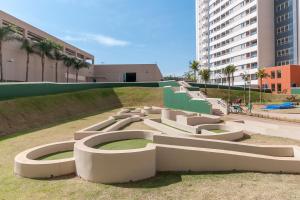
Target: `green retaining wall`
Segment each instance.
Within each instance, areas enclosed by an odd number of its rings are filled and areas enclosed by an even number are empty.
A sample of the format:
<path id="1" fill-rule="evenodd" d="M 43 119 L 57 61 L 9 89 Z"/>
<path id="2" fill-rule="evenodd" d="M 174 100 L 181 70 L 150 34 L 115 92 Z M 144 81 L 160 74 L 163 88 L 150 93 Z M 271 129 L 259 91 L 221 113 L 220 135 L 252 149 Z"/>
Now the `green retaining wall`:
<path id="1" fill-rule="evenodd" d="M 165 86 L 179 87 L 180 86 L 177 81 L 161 81 L 163 82 L 159 82 L 159 87 L 167 87 Z"/>
<path id="2" fill-rule="evenodd" d="M 175 93 L 172 89 L 171 87 L 165 87 L 164 90 L 164 106 L 168 108 L 175 109 L 183 110 L 193 112 L 201 113 L 212 114 L 212 105 L 208 102 L 204 100 L 194 100 L 185 93 Z"/>
<path id="3" fill-rule="evenodd" d="M 104 88 L 127 87 L 159 87 L 159 82 L 146 82 L 144 83 L 80 83 L 76 84 L 76 83 L 71 84 L 63 83 L 8 83 L 0 84 L 0 100 L 2 100 L 21 97 L 38 96 L 54 94 L 69 92 L 73 92 L 78 91 L 99 88 Z"/>
<path id="4" fill-rule="evenodd" d="M 219 85 L 219 86 L 217 85 L 207 84 L 207 88 L 213 88 L 228 89 L 228 86 L 226 85 Z M 195 83 L 189 83 L 191 86 L 201 88 L 205 88 L 205 84 Z M 231 89 L 234 90 L 244 90 L 244 87 L 231 86 Z M 273 92 L 269 89 L 264 89 L 266 90 L 262 90 L 262 92 L 268 93 L 272 93 Z M 261 90 L 253 88 L 250 90 L 253 91 L 259 92 Z"/>
<path id="5" fill-rule="evenodd" d="M 300 95 L 300 88 L 291 88 L 291 94 L 294 95 Z"/>

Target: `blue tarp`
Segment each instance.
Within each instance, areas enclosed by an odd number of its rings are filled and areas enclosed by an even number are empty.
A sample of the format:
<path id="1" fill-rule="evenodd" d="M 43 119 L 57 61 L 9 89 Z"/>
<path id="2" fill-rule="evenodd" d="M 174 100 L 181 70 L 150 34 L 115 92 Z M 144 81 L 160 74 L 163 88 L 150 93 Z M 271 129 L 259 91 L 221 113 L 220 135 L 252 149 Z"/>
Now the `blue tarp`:
<path id="1" fill-rule="evenodd" d="M 290 102 L 284 102 L 286 103 L 278 104 L 269 105 L 265 106 L 264 110 L 265 109 L 266 110 L 270 110 L 285 109 L 290 109 L 295 108 L 294 103 Z"/>

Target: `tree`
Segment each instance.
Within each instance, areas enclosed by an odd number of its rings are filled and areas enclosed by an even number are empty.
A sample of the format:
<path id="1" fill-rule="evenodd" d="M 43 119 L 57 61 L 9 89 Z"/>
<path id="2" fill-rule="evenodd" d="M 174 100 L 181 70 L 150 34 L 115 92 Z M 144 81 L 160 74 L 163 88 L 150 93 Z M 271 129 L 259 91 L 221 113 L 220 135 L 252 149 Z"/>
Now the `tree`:
<path id="1" fill-rule="evenodd" d="M 16 38 L 14 32 L 15 34 L 15 28 L 11 26 L 3 26 L 5 27 L 0 27 L 0 77 L 1 75 L 0 80 L 2 83 L 4 79 L 3 74 L 3 56 L 2 51 L 3 47 L 3 43 L 7 41 L 12 40 Z"/>
<path id="2" fill-rule="evenodd" d="M 24 38 L 22 41 L 21 49 L 26 51 L 27 58 L 26 59 L 26 69 L 25 82 L 28 82 L 29 78 L 29 67 L 30 59 L 30 55 L 34 53 L 34 45 L 32 41 L 30 39 Z"/>
<path id="3" fill-rule="evenodd" d="M 78 82 L 78 78 L 79 70 L 83 68 L 89 68 L 90 64 L 87 62 L 83 60 L 77 59 L 75 59 L 73 67 L 74 67 L 76 74 L 76 82 Z"/>
<path id="4" fill-rule="evenodd" d="M 74 57 L 70 57 L 65 55 L 63 58 L 63 61 L 65 65 L 67 68 L 67 84 L 69 81 L 69 71 L 72 66 L 74 66 L 74 65 L 76 61 Z"/>
<path id="5" fill-rule="evenodd" d="M 231 81 L 232 79 L 231 84 L 232 87 L 234 84 L 234 79 L 235 81 L 234 77 L 234 73 L 237 71 L 237 67 L 234 65 L 229 65 L 227 66 L 231 76 Z"/>
<path id="6" fill-rule="evenodd" d="M 197 73 L 199 71 L 199 67 L 200 63 L 198 61 L 194 60 L 195 61 L 190 62 L 190 66 L 189 67 L 194 73 L 194 81 L 196 81 Z"/>
<path id="7" fill-rule="evenodd" d="M 185 75 L 184 73 L 183 78 L 187 81 L 192 81 L 193 79 L 193 74 L 189 71 L 190 72 L 185 72 Z"/>
<path id="8" fill-rule="evenodd" d="M 246 85 L 247 83 L 250 79 L 249 73 L 248 75 L 245 71 L 245 73 L 241 73 L 241 76 L 244 82 L 244 102 L 246 105 Z"/>
<path id="9" fill-rule="evenodd" d="M 203 69 L 199 71 L 199 75 L 200 75 L 202 80 L 204 81 L 205 85 L 205 94 L 207 94 L 207 83 L 210 79 L 210 74 L 211 76 L 210 71 L 209 69 Z"/>
<path id="10" fill-rule="evenodd" d="M 56 62 L 55 63 L 55 81 L 58 82 L 58 65 L 59 61 L 63 60 L 64 56 L 63 52 L 61 51 L 63 51 L 63 47 L 60 45 L 56 44 L 55 43 L 54 48 L 53 56 Z"/>
<path id="11" fill-rule="evenodd" d="M 262 103 L 262 82 L 264 78 L 268 77 L 268 75 L 269 74 L 265 73 L 265 69 L 259 69 L 257 73 L 256 72 L 257 77 L 260 81 L 260 103 Z"/>
<path id="12" fill-rule="evenodd" d="M 233 66 L 229 65 L 225 68 L 224 68 L 223 72 L 226 77 L 228 84 L 228 101 L 229 103 L 231 99 L 231 95 L 230 97 L 231 93 L 230 91 L 231 89 L 231 81 L 232 69 L 231 67 Z"/>
<path id="13" fill-rule="evenodd" d="M 35 48 L 37 49 L 38 53 L 39 54 L 41 58 L 42 70 L 42 82 L 44 82 L 44 78 L 45 64 L 45 59 L 46 57 L 51 58 L 53 58 L 52 53 L 51 55 L 53 48 L 54 50 L 55 44 L 53 42 L 47 39 L 40 41 L 35 44 L 34 47 Z"/>

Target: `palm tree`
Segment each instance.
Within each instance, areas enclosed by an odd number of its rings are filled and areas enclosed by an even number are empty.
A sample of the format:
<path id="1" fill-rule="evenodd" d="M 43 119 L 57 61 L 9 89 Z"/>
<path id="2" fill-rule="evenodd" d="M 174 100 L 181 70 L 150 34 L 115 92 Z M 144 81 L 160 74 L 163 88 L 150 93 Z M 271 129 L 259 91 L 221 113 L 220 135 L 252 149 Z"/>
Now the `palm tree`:
<path id="1" fill-rule="evenodd" d="M 228 102 L 230 102 L 231 96 L 230 97 L 231 93 L 230 95 L 231 91 L 230 93 L 231 87 L 231 79 L 232 71 L 232 67 L 233 66 L 229 65 L 225 68 L 224 68 L 223 72 L 227 79 L 228 85 Z"/>
<path id="2" fill-rule="evenodd" d="M 191 72 L 189 71 L 190 72 L 186 72 L 183 76 L 186 81 L 191 81 L 193 78 L 193 76 Z M 173 80 L 173 79 L 172 78 L 172 80 Z"/>
<path id="3" fill-rule="evenodd" d="M 209 69 L 203 69 L 199 71 L 199 75 L 200 75 L 202 80 L 204 81 L 205 85 L 205 94 L 207 94 L 207 83 L 210 79 L 210 74 L 211 76 L 210 71 Z"/>
<path id="4" fill-rule="evenodd" d="M 77 59 L 76 58 L 73 66 L 76 72 L 76 82 L 78 82 L 78 78 L 79 70 L 83 68 L 89 68 L 90 64 L 87 62 L 83 60 Z"/>
<path id="5" fill-rule="evenodd" d="M 27 57 L 26 62 L 26 69 L 25 82 L 28 82 L 29 76 L 29 67 L 30 59 L 30 55 L 34 53 L 34 45 L 30 39 L 24 38 L 22 42 L 21 49 L 25 50 L 26 52 Z"/>
<path id="6" fill-rule="evenodd" d="M 249 80 L 250 77 L 249 76 L 246 72 L 244 73 L 242 73 L 240 74 L 244 82 L 244 102 L 246 105 L 246 85 Z"/>
<path id="7" fill-rule="evenodd" d="M 63 60 L 64 56 L 62 52 L 63 48 L 61 45 L 55 44 L 54 49 L 53 56 L 56 62 L 55 63 L 55 81 L 58 82 L 58 62 L 62 60 Z"/>
<path id="8" fill-rule="evenodd" d="M 237 71 L 237 67 L 234 65 L 229 65 L 231 74 L 232 82 L 231 83 L 232 87 L 234 84 L 234 79 L 235 81 L 234 77 L 234 73 Z"/>
<path id="9" fill-rule="evenodd" d="M 262 103 L 262 82 L 264 78 L 268 77 L 268 75 L 269 74 L 265 73 L 265 69 L 259 69 L 257 73 L 256 72 L 257 77 L 260 81 L 260 103 Z"/>
<path id="10" fill-rule="evenodd" d="M 12 40 L 16 38 L 14 35 L 15 31 L 14 27 L 10 26 L 6 26 L 4 27 L 0 27 L 0 77 L 1 75 L 0 80 L 2 83 L 4 79 L 3 74 L 3 55 L 2 53 L 3 43 L 7 41 Z"/>
<path id="11" fill-rule="evenodd" d="M 65 65 L 67 68 L 67 84 L 69 81 L 69 71 L 72 66 L 74 66 L 74 65 L 76 61 L 74 57 L 70 57 L 65 55 L 63 58 L 63 61 Z"/>
<path id="12" fill-rule="evenodd" d="M 194 60 L 195 61 L 190 62 L 190 67 L 189 65 L 190 69 L 194 72 L 194 81 L 196 81 L 197 72 L 199 71 L 199 67 L 200 63 L 198 61 Z"/>
<path id="13" fill-rule="evenodd" d="M 46 57 L 51 58 L 53 57 L 51 53 L 55 46 L 55 45 L 52 41 L 45 39 L 35 44 L 34 47 L 37 49 L 39 54 L 41 58 L 42 70 L 42 82 L 44 82 L 44 77 L 45 63 L 45 59 Z"/>

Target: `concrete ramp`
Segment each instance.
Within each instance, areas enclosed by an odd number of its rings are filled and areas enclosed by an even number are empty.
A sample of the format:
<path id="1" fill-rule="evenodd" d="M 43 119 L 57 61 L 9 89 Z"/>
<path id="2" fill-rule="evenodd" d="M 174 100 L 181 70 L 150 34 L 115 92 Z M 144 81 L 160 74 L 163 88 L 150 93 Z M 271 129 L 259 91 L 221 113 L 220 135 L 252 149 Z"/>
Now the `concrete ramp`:
<path id="1" fill-rule="evenodd" d="M 270 146 L 254 145 L 239 143 L 203 139 L 189 138 L 181 138 L 162 135 L 153 136 L 156 147 L 157 171 L 195 171 L 200 172 L 223 171 L 246 171 L 257 172 L 280 173 L 300 173 L 300 150 L 298 147 L 290 146 Z"/>

